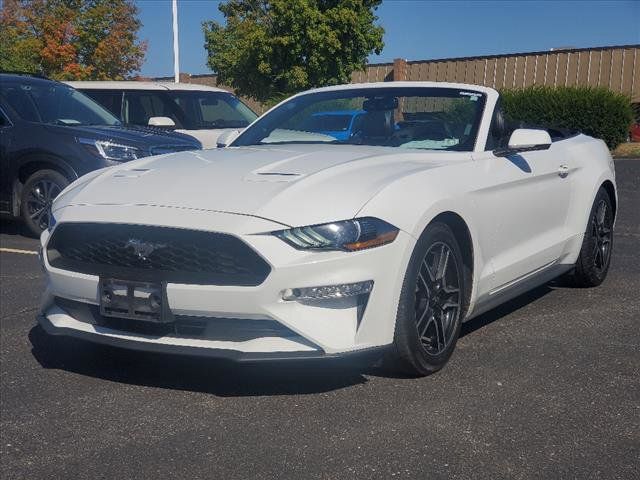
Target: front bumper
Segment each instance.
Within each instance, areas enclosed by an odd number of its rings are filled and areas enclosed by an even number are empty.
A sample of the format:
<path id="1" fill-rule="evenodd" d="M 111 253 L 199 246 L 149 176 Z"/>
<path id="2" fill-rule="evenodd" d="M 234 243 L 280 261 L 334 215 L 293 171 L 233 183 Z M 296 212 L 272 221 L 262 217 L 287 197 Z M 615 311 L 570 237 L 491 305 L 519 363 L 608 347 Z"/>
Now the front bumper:
<path id="1" fill-rule="evenodd" d="M 254 234 L 281 228 L 280 225 L 258 218 L 212 212 L 181 211 L 179 219 L 166 215 L 166 209 L 139 206 L 124 208 L 110 206 L 108 222 L 122 222 L 132 218 L 144 218 L 146 224 L 165 226 L 217 225 L 219 230 L 236 235 L 264 257 L 273 269 L 263 284 L 254 287 L 181 284 L 169 283 L 166 288 L 168 306 L 173 314 L 215 323 L 219 319 L 233 319 L 238 322 L 263 320 L 280 324 L 295 335 L 269 336 L 238 340 L 178 335 L 146 335 L 81 321 L 73 312 L 56 302 L 58 298 L 95 306 L 99 304 L 99 277 L 54 268 L 43 258 L 48 281 L 39 321 L 48 333 L 73 336 L 95 342 L 136 349 L 246 360 L 297 358 L 331 358 L 338 355 L 369 354 L 392 343 L 400 288 L 415 239 L 402 231 L 392 244 L 359 252 L 309 252 L 297 251 L 273 236 Z M 339 300 L 308 302 L 282 300 L 282 292 L 287 289 L 359 282 L 373 280 L 374 284 L 363 313 L 353 298 Z M 99 218 L 95 208 L 67 207 L 58 213 L 59 222 L 86 221 L 86 217 Z M 42 242 L 46 248 L 47 235 L 43 233 Z M 118 218 L 119 213 L 129 218 Z"/>
<path id="2" fill-rule="evenodd" d="M 70 337 L 98 344 L 135 351 L 189 356 L 229 360 L 241 363 L 273 362 L 303 360 L 338 360 L 365 362 L 373 362 L 383 356 L 391 346 L 371 347 L 348 352 L 329 354 L 318 350 L 306 351 L 268 351 L 246 352 L 225 348 L 195 346 L 188 344 L 158 342 L 151 338 L 131 337 L 126 336 L 121 332 L 104 330 L 90 331 L 72 326 L 62 326 L 51 321 L 50 316 L 40 315 L 36 318 L 39 324 L 49 335 Z"/>

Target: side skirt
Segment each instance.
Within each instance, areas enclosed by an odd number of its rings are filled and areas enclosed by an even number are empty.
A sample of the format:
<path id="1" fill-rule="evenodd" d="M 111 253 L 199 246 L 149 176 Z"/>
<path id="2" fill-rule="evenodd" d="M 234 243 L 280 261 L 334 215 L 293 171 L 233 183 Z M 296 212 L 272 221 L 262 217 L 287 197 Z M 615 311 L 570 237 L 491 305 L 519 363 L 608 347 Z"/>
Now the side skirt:
<path id="1" fill-rule="evenodd" d="M 472 313 L 464 319 L 467 321 L 535 288 L 548 282 L 556 278 L 572 269 L 574 265 L 568 264 L 561 264 L 556 261 L 542 267 L 520 278 L 494 290 L 478 301 Z"/>

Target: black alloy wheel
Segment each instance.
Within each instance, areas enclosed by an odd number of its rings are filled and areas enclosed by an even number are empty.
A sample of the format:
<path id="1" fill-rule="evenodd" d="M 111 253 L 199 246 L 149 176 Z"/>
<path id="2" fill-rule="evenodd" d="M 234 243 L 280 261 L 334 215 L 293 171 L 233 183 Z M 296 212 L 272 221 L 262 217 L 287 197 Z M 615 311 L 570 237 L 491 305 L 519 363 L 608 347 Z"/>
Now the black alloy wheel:
<path id="1" fill-rule="evenodd" d="M 455 256 L 449 246 L 442 242 L 435 242 L 430 246 L 421 263 L 416 284 L 415 319 L 419 338 L 422 346 L 429 355 L 440 355 L 447 347 L 451 341 L 455 325 L 461 311 L 460 273 Z"/>
<path id="2" fill-rule="evenodd" d="M 593 249 L 592 253 L 594 265 L 598 272 L 602 272 L 608 268 L 610 261 L 612 241 L 612 215 L 609 214 L 609 207 L 604 199 L 599 199 L 596 210 L 591 220 L 590 233 L 592 237 Z"/>
<path id="3" fill-rule="evenodd" d="M 608 192 L 604 188 L 600 188 L 593 203 L 579 256 L 576 262 L 573 274 L 569 278 L 569 282 L 579 287 L 592 287 L 600 285 L 606 277 L 610 266 L 613 249 L 613 233 L 614 213 L 611 199 Z"/>
<path id="4" fill-rule="evenodd" d="M 21 213 L 25 224 L 31 233 L 37 236 L 48 227 L 50 221 L 51 207 L 54 200 L 66 186 L 70 182 L 58 172 L 51 170 L 42 170 L 31 175 L 24 184 L 21 194 Z"/>
<path id="5" fill-rule="evenodd" d="M 418 239 L 406 272 L 399 300 L 395 329 L 393 347 L 388 359 L 394 369 L 410 375 L 424 376 L 438 371 L 445 365 L 452 354 L 458 338 L 462 321 L 465 315 L 468 304 L 468 288 L 471 284 L 471 272 L 469 265 L 465 264 L 459 244 L 450 227 L 446 223 L 436 222 L 429 225 Z"/>

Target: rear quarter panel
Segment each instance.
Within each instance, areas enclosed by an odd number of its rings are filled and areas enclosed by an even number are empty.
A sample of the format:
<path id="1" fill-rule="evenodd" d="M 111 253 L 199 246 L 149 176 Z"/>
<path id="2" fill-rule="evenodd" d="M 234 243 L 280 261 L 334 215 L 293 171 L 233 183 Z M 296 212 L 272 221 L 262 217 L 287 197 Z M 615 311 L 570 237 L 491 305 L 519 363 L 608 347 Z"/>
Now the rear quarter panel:
<path id="1" fill-rule="evenodd" d="M 599 189 L 606 181 L 610 181 L 616 189 L 614 162 L 608 148 L 603 141 L 582 134 L 557 142 L 559 154 L 564 156 L 563 160 L 569 167 L 569 174 L 571 193 L 567 219 L 568 230 L 574 234 L 566 249 L 566 256 L 562 263 L 575 263 L 580 251 L 583 237 L 587 227 L 588 219 L 594 199 Z M 617 194 L 613 200 L 617 206 Z"/>

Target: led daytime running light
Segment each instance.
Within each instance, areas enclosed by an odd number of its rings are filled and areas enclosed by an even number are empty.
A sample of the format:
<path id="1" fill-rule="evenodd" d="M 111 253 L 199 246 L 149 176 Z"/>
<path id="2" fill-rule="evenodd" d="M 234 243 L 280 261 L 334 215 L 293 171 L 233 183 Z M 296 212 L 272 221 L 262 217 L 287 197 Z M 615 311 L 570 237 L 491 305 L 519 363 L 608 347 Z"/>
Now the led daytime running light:
<path id="1" fill-rule="evenodd" d="M 345 298 L 358 296 L 368 294 L 372 291 L 374 282 L 371 280 L 367 281 L 345 284 L 300 288 L 287 289 L 283 291 L 282 296 L 283 300 L 290 301 L 301 301 L 324 300 Z"/>

